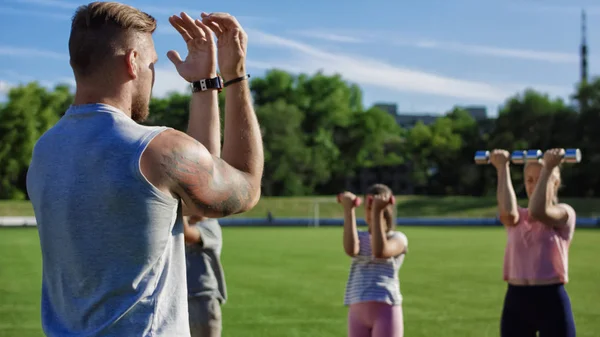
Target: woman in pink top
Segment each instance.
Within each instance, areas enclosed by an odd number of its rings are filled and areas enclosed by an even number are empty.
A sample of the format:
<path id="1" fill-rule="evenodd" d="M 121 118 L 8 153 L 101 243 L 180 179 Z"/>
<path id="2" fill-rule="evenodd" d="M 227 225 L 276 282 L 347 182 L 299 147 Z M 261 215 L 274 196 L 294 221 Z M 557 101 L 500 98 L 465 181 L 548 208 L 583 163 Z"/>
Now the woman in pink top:
<path id="1" fill-rule="evenodd" d="M 528 208 L 518 207 L 514 190 L 511 182 L 509 164 L 509 152 L 502 150 L 494 150 L 490 157 L 491 163 L 497 168 L 498 180 L 497 195 L 500 220 L 507 230 L 507 241 L 504 263 L 504 279 L 508 284 L 501 321 L 501 337 L 535 337 L 539 331 L 539 337 L 575 337 L 575 326 L 569 297 L 564 287 L 568 280 L 568 252 L 575 228 L 576 214 L 572 207 L 557 200 L 557 193 L 561 182 L 559 165 L 564 155 L 564 149 L 552 149 L 547 151 L 539 162 L 527 163 L 524 168 L 525 187 L 529 201 Z"/>

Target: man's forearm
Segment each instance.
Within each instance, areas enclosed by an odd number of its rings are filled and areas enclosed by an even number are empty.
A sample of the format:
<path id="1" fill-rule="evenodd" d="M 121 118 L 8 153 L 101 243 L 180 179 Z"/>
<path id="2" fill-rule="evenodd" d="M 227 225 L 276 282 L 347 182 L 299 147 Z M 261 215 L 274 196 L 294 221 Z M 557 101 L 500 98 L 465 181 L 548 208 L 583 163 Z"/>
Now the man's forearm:
<path id="1" fill-rule="evenodd" d="M 226 94 L 226 103 L 224 137 L 223 151 L 222 158 L 230 165 L 239 170 L 248 174 L 257 179 L 262 177 L 264 161 L 263 147 L 260 127 L 254 111 L 253 104 L 247 79 L 233 84 L 227 87 Z"/>
<path id="2" fill-rule="evenodd" d="M 220 119 L 218 101 L 218 92 L 215 90 L 210 90 L 206 91 L 193 93 L 191 98 L 187 134 L 204 145 L 211 154 L 220 157 L 221 151 Z"/>

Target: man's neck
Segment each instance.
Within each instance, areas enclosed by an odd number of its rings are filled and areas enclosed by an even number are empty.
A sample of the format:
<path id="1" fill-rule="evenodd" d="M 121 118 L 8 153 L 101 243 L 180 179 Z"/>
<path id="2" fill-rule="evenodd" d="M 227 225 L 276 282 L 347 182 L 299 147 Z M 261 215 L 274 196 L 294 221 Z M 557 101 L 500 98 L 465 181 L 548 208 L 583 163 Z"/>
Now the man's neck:
<path id="1" fill-rule="evenodd" d="M 103 92 L 93 89 L 77 88 L 74 99 L 73 105 L 98 104 L 105 104 L 111 106 L 120 110 L 130 117 L 131 117 L 131 101 L 126 99 L 121 95 L 117 92 L 114 93 L 110 92 Z"/>

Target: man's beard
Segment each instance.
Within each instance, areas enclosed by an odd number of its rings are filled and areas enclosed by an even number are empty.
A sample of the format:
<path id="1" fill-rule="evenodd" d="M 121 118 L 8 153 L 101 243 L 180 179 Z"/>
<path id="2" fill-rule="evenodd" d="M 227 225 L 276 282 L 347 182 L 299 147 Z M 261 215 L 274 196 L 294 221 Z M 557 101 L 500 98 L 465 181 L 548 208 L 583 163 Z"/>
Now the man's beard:
<path id="1" fill-rule="evenodd" d="M 140 95 L 133 98 L 131 109 L 131 117 L 135 122 L 140 123 L 145 122 L 149 114 L 149 100 L 145 99 Z"/>

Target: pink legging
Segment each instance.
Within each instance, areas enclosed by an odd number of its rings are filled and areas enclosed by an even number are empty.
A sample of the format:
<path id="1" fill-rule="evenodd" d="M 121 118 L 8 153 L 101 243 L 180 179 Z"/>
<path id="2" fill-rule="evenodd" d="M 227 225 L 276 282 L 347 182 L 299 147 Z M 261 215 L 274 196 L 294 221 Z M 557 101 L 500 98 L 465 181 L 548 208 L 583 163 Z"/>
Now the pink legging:
<path id="1" fill-rule="evenodd" d="M 363 302 L 350 305 L 348 316 L 348 337 L 403 337 L 403 314 L 401 306 L 394 306 L 381 302 Z"/>

